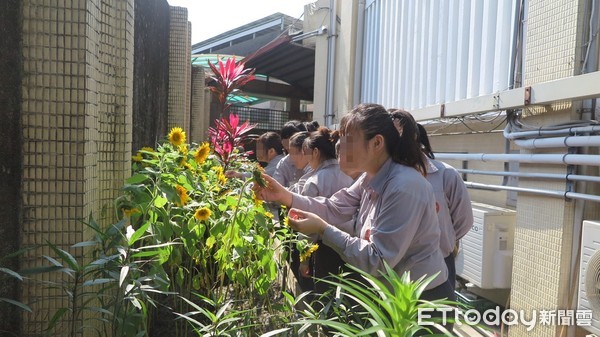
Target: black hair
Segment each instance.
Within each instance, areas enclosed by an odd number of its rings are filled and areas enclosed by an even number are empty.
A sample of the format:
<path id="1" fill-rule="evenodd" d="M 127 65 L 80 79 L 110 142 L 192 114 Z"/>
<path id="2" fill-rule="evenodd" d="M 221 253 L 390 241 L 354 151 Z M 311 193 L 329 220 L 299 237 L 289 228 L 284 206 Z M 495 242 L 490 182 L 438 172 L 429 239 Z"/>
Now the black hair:
<path id="1" fill-rule="evenodd" d="M 292 147 L 302 150 L 304 142 L 309 136 L 309 132 L 305 131 L 301 131 L 294 134 L 290 137 L 289 142 L 289 146 Z"/>
<path id="2" fill-rule="evenodd" d="M 387 152 L 395 162 L 408 166 L 413 167 L 424 175 L 426 174 L 426 167 L 424 159 L 418 139 L 418 129 L 415 121 L 411 114 L 403 110 L 398 109 L 394 110 L 390 113 L 382 106 L 378 104 L 359 104 L 349 113 L 343 116 L 340 123 L 340 130 L 342 134 L 346 134 L 349 130 L 361 130 L 364 135 L 365 140 L 370 140 L 378 134 L 384 138 Z"/>
<path id="3" fill-rule="evenodd" d="M 291 138 L 292 135 L 298 132 L 308 131 L 309 132 L 315 131 L 319 128 L 319 124 L 317 121 L 303 122 L 296 120 L 292 120 L 285 123 L 281 130 L 280 134 L 282 140 Z"/>
<path id="4" fill-rule="evenodd" d="M 257 138 L 257 143 L 260 142 L 264 147 L 265 151 L 267 151 L 272 148 L 275 149 L 276 153 L 279 154 L 283 154 L 283 147 L 280 135 L 278 133 L 270 131 L 271 132 L 268 132 L 264 133 Z"/>
<path id="5" fill-rule="evenodd" d="M 281 139 L 288 139 L 294 134 L 298 132 L 304 131 L 308 131 L 305 124 L 302 122 L 298 120 L 292 120 L 287 122 L 283 125 L 283 126 L 281 130 Z"/>
<path id="6" fill-rule="evenodd" d="M 320 152 L 322 161 L 329 159 L 336 159 L 336 150 L 335 146 L 340 137 L 338 131 L 333 131 L 325 127 L 320 127 L 318 130 L 310 133 L 310 137 L 305 141 L 306 146 L 311 150 L 317 148 Z"/>
<path id="7" fill-rule="evenodd" d="M 417 123 L 417 125 L 419 133 L 419 141 L 422 146 L 422 150 L 425 155 L 429 158 L 431 159 L 435 159 L 435 158 L 426 130 L 421 124 Z"/>
<path id="8" fill-rule="evenodd" d="M 306 126 L 306 131 L 311 132 L 316 131 L 318 130 L 320 126 L 318 122 L 316 121 L 311 121 L 309 122 L 304 122 L 305 128 Z"/>

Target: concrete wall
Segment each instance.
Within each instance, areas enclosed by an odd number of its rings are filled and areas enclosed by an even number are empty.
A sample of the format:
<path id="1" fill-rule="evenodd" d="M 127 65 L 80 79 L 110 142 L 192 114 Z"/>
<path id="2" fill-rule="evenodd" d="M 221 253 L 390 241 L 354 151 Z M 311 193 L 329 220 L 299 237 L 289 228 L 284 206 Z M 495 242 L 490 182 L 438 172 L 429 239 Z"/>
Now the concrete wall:
<path id="1" fill-rule="evenodd" d="M 134 152 L 145 146 L 154 147 L 168 132 L 167 128 L 168 104 L 169 52 L 169 25 L 170 19 L 169 6 L 167 0 L 135 0 L 134 76 L 133 101 L 133 148 Z"/>
<path id="2" fill-rule="evenodd" d="M 320 125 L 325 125 L 326 95 L 326 85 L 328 42 L 327 35 L 316 36 L 314 41 L 315 47 L 315 63 L 314 82 L 313 115 L 313 120 L 319 121 Z M 307 11 L 305 6 L 304 31 L 307 32 L 317 29 L 323 25 L 328 26 L 329 19 L 328 10 L 324 9 L 313 11 Z M 329 7 L 329 0 L 319 0 L 315 2 L 317 8 L 325 7 Z"/>
<path id="3" fill-rule="evenodd" d="M 531 313 L 534 310 L 552 310 L 568 308 L 569 281 L 572 276 L 569 272 L 574 214 L 574 203 L 559 199 L 524 194 L 519 195 L 515 241 L 511 303 L 511 308 Z M 524 86 L 576 75 L 581 71 L 577 68 L 583 38 L 578 33 L 583 21 L 583 1 L 571 0 L 542 1 L 538 0 L 527 1 L 526 59 L 524 65 Z M 532 124 L 546 125 L 562 121 L 571 120 L 573 111 L 572 103 L 569 102 L 546 108 L 524 110 L 525 121 Z M 557 335 L 561 329 L 560 325 L 547 326 L 539 325 L 529 333 L 523 325 L 512 328 L 509 336 L 535 336 L 544 337 Z M 552 182 L 521 179 L 520 186 L 525 187 L 565 190 L 565 182 Z M 528 164 L 520 166 L 523 172 L 535 171 L 567 174 L 566 166 L 557 166 Z M 566 149 L 549 149 L 545 151 L 522 151 L 522 153 L 566 153 Z"/>
<path id="4" fill-rule="evenodd" d="M 131 151 L 133 69 L 133 30 L 134 0 L 75 0 L 67 2 L 50 2 L 42 0 L 23 0 L 21 10 L 23 26 L 22 47 L 17 51 L 23 60 L 22 73 L 20 122 L 23 132 L 21 152 L 22 166 L 22 246 L 44 245 L 48 241 L 77 255 L 82 252 L 69 249 L 71 245 L 90 238 L 82 221 L 91 214 L 102 223 L 114 221 L 112 205 L 130 171 Z M 39 336 L 56 310 L 67 305 L 67 297 L 60 290 L 45 288 L 41 282 L 63 282 L 58 273 L 48 273 L 36 277 L 24 284 L 22 301 L 32 305 L 33 313 L 23 315 L 23 336 Z M 55 256 L 46 246 L 25 254 L 23 268 L 46 265 L 42 255 Z M 68 332 L 60 325 L 56 336 Z"/>
<path id="5" fill-rule="evenodd" d="M 208 140 L 209 114 L 209 111 L 204 109 L 205 92 L 207 92 L 205 82 L 205 71 L 203 67 L 199 66 L 192 66 L 192 84 L 191 93 L 192 97 L 191 104 L 191 123 L 190 127 L 191 131 L 190 136 L 190 141 L 199 143 Z"/>
<path id="6" fill-rule="evenodd" d="M 9 0 L 0 2 L 0 67 L 0 111 L 2 118 L 0 125 L 0 186 L 0 235 L 2 241 L 0 248 L 0 259 L 19 249 L 20 235 L 21 201 L 20 189 L 22 160 L 21 151 L 22 140 L 21 115 L 21 56 L 20 49 L 22 25 L 20 8 L 21 0 Z M 8 303 L 0 302 L 0 335 L 8 335 L 8 332 L 20 332 L 20 309 Z M 7 276 L 0 272 L 0 297 L 19 300 L 21 283 L 15 278 Z M 10 260 L 0 260 L 0 266 L 14 270 L 18 270 L 18 259 L 14 258 Z"/>
<path id="7" fill-rule="evenodd" d="M 190 35 L 188 25 L 188 17 L 187 8 L 181 7 L 170 7 L 169 59 L 169 83 L 168 106 L 168 128 L 181 127 L 188 135 L 190 130 L 189 124 L 190 108 L 189 92 L 191 84 L 189 75 L 191 72 L 191 48 Z"/>

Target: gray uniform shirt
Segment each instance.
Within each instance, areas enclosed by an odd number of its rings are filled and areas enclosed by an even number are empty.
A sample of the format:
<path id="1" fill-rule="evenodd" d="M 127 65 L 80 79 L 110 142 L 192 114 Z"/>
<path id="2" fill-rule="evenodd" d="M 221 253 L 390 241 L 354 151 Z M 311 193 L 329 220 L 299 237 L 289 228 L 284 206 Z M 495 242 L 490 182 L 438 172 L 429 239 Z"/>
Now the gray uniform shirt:
<path id="1" fill-rule="evenodd" d="M 342 172 L 336 159 L 329 159 L 322 162 L 316 170 L 309 172 L 301 177 L 299 183 L 299 194 L 305 196 L 316 197 L 320 196 L 328 198 L 342 189 L 352 185 L 353 179 Z M 343 224 L 338 224 L 338 227 L 346 232 L 351 233 L 350 229 L 353 225 L 353 221 L 349 221 Z M 315 234 L 310 236 L 313 241 L 319 239 L 318 235 Z"/>
<path id="2" fill-rule="evenodd" d="M 297 169 L 294 165 L 288 153 L 278 164 L 275 171 L 272 177 L 280 183 L 283 187 L 289 187 L 296 183 L 306 172 L 302 170 Z"/>
<path id="3" fill-rule="evenodd" d="M 440 246 L 442 253 L 445 257 L 449 256 L 453 251 L 456 241 L 464 236 L 471 228 L 473 224 L 473 216 L 471 202 L 467 189 L 459 173 L 451 166 L 440 161 L 428 159 L 427 175 L 427 179 L 433 187 L 435 197 L 439 206 L 438 217 L 441 232 L 440 241 Z"/>
<path id="4" fill-rule="evenodd" d="M 448 276 L 447 269 L 440 248 L 440 233 L 435 206 L 435 199 L 431 186 L 419 172 L 412 168 L 398 164 L 388 159 L 372 179 L 362 176 L 350 187 L 340 190 L 329 198 L 318 197 L 314 198 L 293 194 L 292 207 L 316 213 L 333 226 L 328 226 L 323 235 L 323 242 L 337 251 L 345 261 L 373 275 L 379 276 L 379 272 L 384 270 L 384 260 L 400 275 L 410 270 L 411 279 L 415 280 L 425 275 L 431 276 L 439 272 L 437 276 L 426 288 L 430 289 L 440 285 L 446 281 Z M 335 226 L 350 221 L 358 208 L 357 237 L 349 234 Z"/>
<path id="5" fill-rule="evenodd" d="M 282 155 L 281 153 L 280 155 L 278 155 L 272 159 L 271 159 L 267 165 L 264 169 L 266 174 L 270 175 L 268 176 L 273 176 L 276 170 L 278 164 L 284 157 L 283 153 Z"/>
<path id="6" fill-rule="evenodd" d="M 304 182 L 300 192 L 301 195 L 314 197 L 318 196 L 329 197 L 343 188 L 351 186 L 353 182 L 352 178 L 343 173 L 340 169 L 337 159 L 329 159 L 322 162 L 316 170 L 307 173 L 301 177 Z"/>

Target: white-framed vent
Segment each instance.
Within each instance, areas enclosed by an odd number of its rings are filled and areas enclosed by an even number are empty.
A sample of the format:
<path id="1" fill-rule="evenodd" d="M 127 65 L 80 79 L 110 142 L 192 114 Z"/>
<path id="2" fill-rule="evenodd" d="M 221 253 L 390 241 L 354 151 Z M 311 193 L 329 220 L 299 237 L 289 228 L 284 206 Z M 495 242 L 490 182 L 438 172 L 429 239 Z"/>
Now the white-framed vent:
<path id="1" fill-rule="evenodd" d="M 456 260 L 456 267 L 457 275 L 463 278 L 479 288 L 487 289 L 510 288 L 511 283 L 514 240 L 514 233 L 516 218 L 516 212 L 512 210 L 479 203 L 472 203 L 474 219 L 473 227 L 461 240 L 461 248 Z"/>
<path id="2" fill-rule="evenodd" d="M 600 335 L 600 221 L 589 221 L 587 220 L 583 222 L 580 262 L 578 302 L 578 310 L 591 310 L 591 325 L 581 327 L 597 335 Z"/>

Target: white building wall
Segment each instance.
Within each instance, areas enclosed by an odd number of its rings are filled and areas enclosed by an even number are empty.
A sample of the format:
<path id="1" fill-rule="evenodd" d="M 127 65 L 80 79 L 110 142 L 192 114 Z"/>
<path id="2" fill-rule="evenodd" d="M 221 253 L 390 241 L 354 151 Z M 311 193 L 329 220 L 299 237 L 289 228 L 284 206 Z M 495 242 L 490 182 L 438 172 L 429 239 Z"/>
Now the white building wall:
<path id="1" fill-rule="evenodd" d="M 395 107 L 412 110 L 492 93 L 509 89 L 512 83 L 511 74 L 514 61 L 511 57 L 513 48 L 517 0 L 491 0 L 487 1 L 469 0 L 437 1 L 385 0 L 371 0 L 366 2 L 363 76 L 360 101 L 380 103 L 387 107 Z"/>

